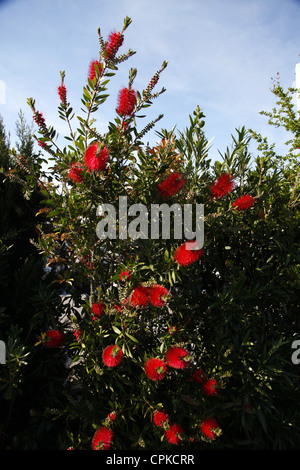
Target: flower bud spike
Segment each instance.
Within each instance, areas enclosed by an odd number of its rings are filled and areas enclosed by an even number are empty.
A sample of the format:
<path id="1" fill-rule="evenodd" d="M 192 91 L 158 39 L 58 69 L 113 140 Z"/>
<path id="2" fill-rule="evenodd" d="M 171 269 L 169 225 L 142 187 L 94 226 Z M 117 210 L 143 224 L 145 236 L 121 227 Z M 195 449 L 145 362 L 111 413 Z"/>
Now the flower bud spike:
<path id="1" fill-rule="evenodd" d="M 126 16 L 124 20 L 124 24 L 122 30 L 122 34 L 125 31 L 132 22 L 132 19 L 130 17 Z"/>
<path id="2" fill-rule="evenodd" d="M 99 26 L 98 31 L 98 37 L 101 50 L 102 53 L 105 49 L 105 40 L 104 42 L 103 38 L 101 34 L 101 30 Z"/>
<path id="3" fill-rule="evenodd" d="M 65 71 L 60 71 L 61 80 L 62 84 L 64 83 L 65 75 Z"/>
<path id="4" fill-rule="evenodd" d="M 67 105 L 67 92 L 66 88 L 64 84 L 65 75 L 65 71 L 60 71 L 61 80 L 61 84 L 58 86 L 57 91 L 61 102 L 64 107 L 68 106 Z"/>
<path id="5" fill-rule="evenodd" d="M 129 71 L 129 89 L 132 86 L 133 82 L 135 79 L 137 75 L 137 69 L 135 68 L 131 68 Z"/>

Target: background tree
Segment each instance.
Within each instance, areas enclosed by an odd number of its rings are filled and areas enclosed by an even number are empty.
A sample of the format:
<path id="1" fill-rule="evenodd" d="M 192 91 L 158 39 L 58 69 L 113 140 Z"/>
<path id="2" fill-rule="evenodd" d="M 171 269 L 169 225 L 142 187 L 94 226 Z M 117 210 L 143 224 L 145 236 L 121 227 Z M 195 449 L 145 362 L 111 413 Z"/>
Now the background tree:
<path id="1" fill-rule="evenodd" d="M 53 322 L 53 318 L 61 312 L 58 284 L 53 284 L 53 275 L 45 270 L 45 261 L 37 246 L 39 234 L 39 225 L 44 219 L 43 214 L 39 214 L 41 198 L 39 179 L 42 161 L 39 155 L 33 154 L 33 142 L 29 127 L 21 112 L 17 124 L 17 135 L 19 139 L 16 144 L 16 149 L 11 149 L 5 134 L 4 127 L 1 122 L 0 158 L 0 336 L 6 345 L 6 363 L 1 365 L 0 386 L 1 393 L 0 406 L 0 435 L 1 449 L 11 448 L 32 449 L 41 447 L 50 448 L 54 444 L 49 437 L 55 426 L 49 419 L 51 405 L 57 402 L 60 386 L 65 369 L 60 358 L 50 353 L 46 348 L 38 350 L 35 345 L 38 341 L 41 331 L 45 331 Z"/>
<path id="2" fill-rule="evenodd" d="M 0 142 L 1 162 L 1 168 L 5 170 L 8 169 L 9 165 L 10 158 L 9 157 L 9 140 L 6 134 L 5 127 L 3 121 L 2 116 L 0 116 Z"/>
<path id="3" fill-rule="evenodd" d="M 19 155 L 22 155 L 25 159 L 34 157 L 34 147 L 33 130 L 33 126 L 29 126 L 25 118 L 24 114 L 21 109 L 18 115 L 18 120 L 16 123 L 16 136 L 18 137 L 18 141 L 16 143 L 16 149 Z"/>

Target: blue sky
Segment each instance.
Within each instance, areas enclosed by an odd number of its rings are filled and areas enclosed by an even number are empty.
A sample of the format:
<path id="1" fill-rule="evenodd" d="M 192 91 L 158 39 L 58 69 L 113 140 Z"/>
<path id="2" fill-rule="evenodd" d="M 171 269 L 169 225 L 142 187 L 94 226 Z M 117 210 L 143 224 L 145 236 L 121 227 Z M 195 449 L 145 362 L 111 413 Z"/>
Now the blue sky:
<path id="1" fill-rule="evenodd" d="M 165 116 L 155 129 L 176 127 L 182 131 L 188 123 L 188 117 L 199 104 L 206 116 L 206 134 L 208 139 L 215 138 L 210 156 L 218 158 L 218 149 L 223 153 L 231 142 L 231 134 L 235 132 L 235 128 L 244 125 L 270 137 L 271 142 L 276 139 L 276 130 L 267 126 L 266 119 L 259 115 L 259 111 L 271 109 L 275 103 L 270 89 L 272 77 L 279 73 L 281 82 L 284 87 L 292 86 L 295 79 L 295 64 L 300 61 L 300 0 L 129 0 L 0 0 L 0 81 L 5 84 L 5 100 L 0 94 L 0 112 L 6 128 L 11 134 L 11 144 L 15 143 L 14 131 L 18 113 L 21 108 L 31 123 L 31 112 L 26 102 L 28 97 L 35 98 L 37 107 L 44 115 L 48 123 L 54 126 L 62 136 L 67 130 L 57 114 L 58 99 L 56 90 L 60 80 L 59 70 L 65 70 L 68 98 L 77 114 L 80 114 L 82 88 L 85 83 L 90 60 L 98 56 L 98 41 L 97 30 L 100 25 L 104 40 L 111 31 L 121 29 L 125 15 L 132 17 L 132 23 L 127 31 L 121 52 L 126 52 L 130 48 L 138 52 L 128 61 L 121 64 L 109 87 L 110 97 L 96 115 L 100 133 L 106 130 L 107 121 L 113 120 L 116 100 L 119 87 L 128 85 L 128 68 L 135 67 L 139 70 L 134 87 L 142 91 L 164 60 L 168 60 L 168 68 L 162 74 L 158 89 L 164 86 L 167 90 L 150 108 L 147 119 L 141 123 L 140 128 L 162 112 Z M 153 130 L 147 138 L 153 144 L 157 139 Z"/>

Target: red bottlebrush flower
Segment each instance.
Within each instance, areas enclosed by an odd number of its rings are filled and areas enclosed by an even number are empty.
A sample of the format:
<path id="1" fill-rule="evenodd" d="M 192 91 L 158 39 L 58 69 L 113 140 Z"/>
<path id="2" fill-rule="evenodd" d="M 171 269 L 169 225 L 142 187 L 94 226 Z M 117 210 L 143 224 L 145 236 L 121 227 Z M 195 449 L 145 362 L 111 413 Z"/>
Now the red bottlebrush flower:
<path id="1" fill-rule="evenodd" d="M 186 182 L 186 178 L 181 174 L 178 172 L 173 172 L 164 180 L 160 183 L 158 185 L 158 190 L 161 196 L 165 199 L 167 199 L 178 193 L 184 186 Z"/>
<path id="2" fill-rule="evenodd" d="M 147 306 L 149 302 L 148 295 L 147 287 L 141 286 L 136 286 L 131 294 L 130 303 L 134 306 L 143 307 Z"/>
<path id="3" fill-rule="evenodd" d="M 166 354 L 166 361 L 167 365 L 173 368 L 179 369 L 183 369 L 189 366 L 189 363 L 188 358 L 189 354 L 187 350 L 181 347 L 174 346 L 174 347 L 169 348 L 169 349 Z"/>
<path id="4" fill-rule="evenodd" d="M 90 145 L 87 149 L 84 156 L 84 160 L 85 164 L 90 171 L 100 171 L 104 170 L 107 164 L 108 160 L 109 152 L 106 146 L 105 146 L 101 148 L 100 144 L 96 143 L 91 145 Z"/>
<path id="5" fill-rule="evenodd" d="M 107 427 L 103 426 L 97 429 L 93 437 L 92 444 L 92 449 L 95 450 L 107 450 L 110 448 L 112 439 L 113 437 L 113 431 Z"/>
<path id="6" fill-rule="evenodd" d="M 202 388 L 205 395 L 209 396 L 213 396 L 218 394 L 217 389 L 217 382 L 216 380 L 211 378 L 212 379 L 208 379 L 203 385 Z"/>
<path id="7" fill-rule="evenodd" d="M 93 321 L 94 320 L 100 317 L 103 312 L 104 308 L 104 303 L 102 302 L 98 303 L 94 303 L 92 307 L 92 312 L 94 313 L 93 317 Z"/>
<path id="8" fill-rule="evenodd" d="M 102 357 L 104 364 L 109 367 L 115 367 L 119 365 L 123 358 L 123 352 L 121 348 L 119 346 L 115 345 L 110 345 L 105 348 L 103 352 Z"/>
<path id="9" fill-rule="evenodd" d="M 218 422 L 213 418 L 208 417 L 201 424 L 200 429 L 202 433 L 206 438 L 210 440 L 214 440 L 218 434 L 219 426 Z"/>
<path id="10" fill-rule="evenodd" d="M 212 184 L 211 191 L 212 196 L 217 199 L 221 198 L 233 191 L 235 188 L 235 182 L 233 181 L 234 177 L 230 174 L 224 173 Z"/>
<path id="11" fill-rule="evenodd" d="M 108 421 L 112 422 L 113 421 L 115 420 L 116 416 L 116 412 L 114 411 L 110 413 L 109 413 L 107 417 Z"/>
<path id="12" fill-rule="evenodd" d="M 96 72 L 95 67 L 96 65 L 99 71 L 99 75 L 101 78 L 103 71 L 103 64 L 102 64 L 97 60 L 92 60 L 89 65 L 88 73 L 88 77 L 92 82 L 96 76 Z"/>
<path id="13" fill-rule="evenodd" d="M 84 177 L 84 171 L 80 163 L 78 162 L 74 162 L 68 172 L 68 177 L 75 182 L 79 183 L 83 181 Z"/>
<path id="14" fill-rule="evenodd" d="M 167 370 L 167 368 L 163 360 L 162 360 L 158 358 L 150 358 L 145 362 L 144 367 L 145 372 L 148 378 L 149 378 L 154 381 L 158 381 L 163 379 L 165 377 Z"/>
<path id="15" fill-rule="evenodd" d="M 57 89 L 59 97 L 61 101 L 64 105 L 67 103 L 67 93 L 66 86 L 62 84 L 59 87 L 58 85 L 58 89 Z"/>
<path id="16" fill-rule="evenodd" d="M 52 330 L 48 330 L 46 333 L 46 339 L 45 346 L 49 348 L 56 348 L 61 346 L 64 342 L 65 338 L 63 333 L 57 330 L 53 329 Z"/>
<path id="17" fill-rule="evenodd" d="M 235 208 L 239 211 L 246 210 L 253 206 L 255 202 L 255 199 L 250 195 L 243 195 L 235 201 L 232 205 Z"/>
<path id="18" fill-rule="evenodd" d="M 154 286 L 147 287 L 141 286 L 137 286 L 133 291 L 131 295 L 131 300 L 130 298 L 131 305 L 135 306 L 144 307 L 150 304 L 157 307 L 161 307 L 165 305 L 166 300 L 165 297 L 169 296 L 169 291 L 161 285 L 152 285 Z"/>
<path id="19" fill-rule="evenodd" d="M 45 120 L 42 113 L 38 111 L 35 111 L 33 118 L 36 123 L 40 128 L 45 130 L 46 129 L 46 125 Z"/>
<path id="20" fill-rule="evenodd" d="M 179 264 L 185 266 L 187 266 L 197 261 L 204 253 L 202 249 L 197 249 L 197 243 L 194 241 L 189 241 L 184 243 L 176 249 L 174 256 L 174 260 Z M 188 249 L 191 248 L 193 249 Z"/>
<path id="21" fill-rule="evenodd" d="M 119 277 L 120 277 L 121 282 L 125 276 L 127 278 L 129 279 L 130 277 L 130 273 L 128 269 L 126 271 L 122 271 Z"/>
<path id="22" fill-rule="evenodd" d="M 114 58 L 119 49 L 123 43 L 124 39 L 124 37 L 122 33 L 113 31 L 114 32 L 111 32 L 108 38 L 108 40 L 106 44 L 106 54 L 107 58 L 111 59 Z"/>
<path id="23" fill-rule="evenodd" d="M 177 445 L 181 440 L 184 433 L 184 432 L 181 426 L 175 423 L 170 426 L 170 429 L 165 431 L 165 435 L 167 440 L 169 443 Z"/>
<path id="24" fill-rule="evenodd" d="M 77 341 L 79 341 L 80 337 L 81 339 L 82 331 L 79 329 L 75 329 L 74 328 L 73 333 Z"/>
<path id="25" fill-rule="evenodd" d="M 155 411 L 154 415 L 153 416 L 153 421 L 155 425 L 161 427 L 168 422 L 168 414 L 165 413 L 160 411 Z"/>
<path id="26" fill-rule="evenodd" d="M 40 140 L 38 140 L 38 145 L 43 148 L 47 148 L 45 147 L 47 146 L 45 142 L 43 142 Z"/>
<path id="27" fill-rule="evenodd" d="M 161 307 L 165 305 L 166 301 L 166 297 L 170 296 L 169 295 L 169 291 L 164 287 L 160 285 L 155 285 L 148 287 L 147 292 L 148 290 L 148 294 L 149 302 L 154 306 Z"/>
<path id="28" fill-rule="evenodd" d="M 201 369 L 197 369 L 192 375 L 190 379 L 192 382 L 196 382 L 200 384 L 204 383 L 203 382 L 204 371 Z"/>
<path id="29" fill-rule="evenodd" d="M 130 116 L 133 112 L 137 99 L 136 92 L 130 88 L 123 88 L 119 91 L 118 100 L 118 104 L 116 109 L 117 113 L 121 116 Z"/>

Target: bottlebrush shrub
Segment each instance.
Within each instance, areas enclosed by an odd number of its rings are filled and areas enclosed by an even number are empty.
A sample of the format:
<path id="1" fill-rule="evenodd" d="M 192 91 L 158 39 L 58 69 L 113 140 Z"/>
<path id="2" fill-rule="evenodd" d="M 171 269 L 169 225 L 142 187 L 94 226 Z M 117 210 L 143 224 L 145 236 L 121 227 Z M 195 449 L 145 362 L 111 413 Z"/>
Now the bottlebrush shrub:
<path id="1" fill-rule="evenodd" d="M 66 147 L 61 147 L 55 130 L 36 106 L 34 99 L 28 99 L 37 127 L 37 139 L 55 163 L 51 169 L 52 180 L 43 190 L 48 219 L 41 229 L 40 245 L 70 300 L 60 327 L 71 332 L 62 346 L 71 363 L 70 376 L 61 390 L 66 424 L 59 437 L 64 448 L 104 450 L 108 449 L 188 449 L 269 447 L 271 435 L 278 435 L 284 419 L 278 419 L 287 407 L 280 407 L 280 384 L 291 390 L 281 372 L 281 342 L 284 329 L 283 314 L 273 300 L 273 294 L 279 300 L 280 292 L 273 290 L 272 278 L 274 271 L 267 261 L 277 259 L 275 269 L 279 272 L 277 244 L 269 245 L 268 235 L 274 234 L 276 221 L 270 227 L 260 211 L 276 211 L 279 206 L 270 202 L 276 199 L 275 185 L 279 181 L 263 172 L 262 167 L 251 168 L 247 146 L 249 139 L 245 127 L 237 132 L 232 153 L 228 151 L 221 162 L 212 163 L 208 156 L 210 144 L 204 133 L 204 116 L 199 106 L 190 117 L 190 125 L 183 133 L 161 129 L 157 145 L 152 148 L 142 140 L 162 116 L 139 128 L 141 115 L 166 89 L 155 90 L 167 63 L 163 63 L 142 91 L 134 90 L 135 69 L 129 69 L 128 85 L 113 97 L 115 113 L 114 122 L 108 122 L 106 132 L 99 133 L 96 126 L 97 110 L 107 100 L 109 80 L 135 52 L 121 53 L 130 19 L 126 18 L 122 29 L 103 39 L 99 28 L 99 55 L 90 63 L 87 81 L 83 88 L 82 115 L 78 115 L 67 100 L 70 95 L 65 75 L 58 96 L 58 113 L 66 125 Z M 97 225 L 105 216 L 102 205 L 109 202 L 116 209 L 116 229 L 119 229 L 119 196 L 127 196 L 128 204 L 141 203 L 150 210 L 151 204 L 176 203 L 183 209 L 185 204 L 205 204 L 205 229 L 204 246 L 198 246 L 193 239 L 175 238 L 172 223 L 169 237 L 162 237 L 162 226 L 158 238 L 145 237 L 145 226 L 137 239 L 116 232 L 116 237 L 98 238 Z M 280 301 L 288 301 L 284 293 Z M 291 415 L 286 422 L 293 423 Z"/>

